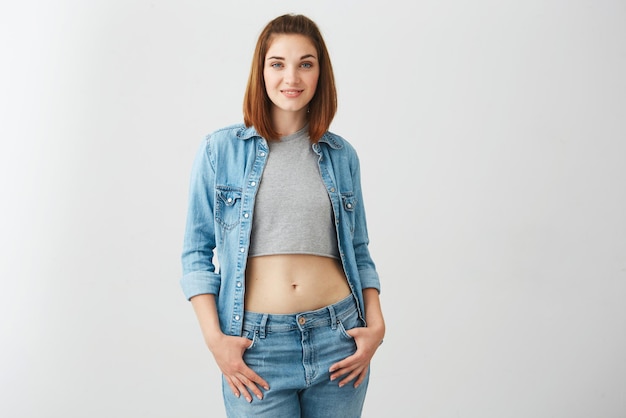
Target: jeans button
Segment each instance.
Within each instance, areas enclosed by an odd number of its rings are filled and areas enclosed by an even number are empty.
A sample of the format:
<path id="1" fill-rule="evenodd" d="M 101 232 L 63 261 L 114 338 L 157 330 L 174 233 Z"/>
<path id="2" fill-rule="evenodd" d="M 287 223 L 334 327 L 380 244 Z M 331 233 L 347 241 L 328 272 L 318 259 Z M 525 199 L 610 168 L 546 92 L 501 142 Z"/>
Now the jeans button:
<path id="1" fill-rule="evenodd" d="M 298 318 L 298 322 L 300 325 L 304 325 L 306 322 L 306 318 L 304 317 L 300 317 Z"/>

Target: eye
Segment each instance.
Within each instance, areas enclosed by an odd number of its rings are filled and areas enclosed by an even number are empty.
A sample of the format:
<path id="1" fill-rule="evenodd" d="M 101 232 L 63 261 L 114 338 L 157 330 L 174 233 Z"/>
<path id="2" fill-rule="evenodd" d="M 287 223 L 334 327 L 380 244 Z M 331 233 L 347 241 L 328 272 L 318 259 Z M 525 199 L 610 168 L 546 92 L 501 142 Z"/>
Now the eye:
<path id="1" fill-rule="evenodd" d="M 313 64 L 309 62 L 305 62 L 301 64 L 302 67 L 306 69 L 308 69 L 312 68 Z"/>
<path id="2" fill-rule="evenodd" d="M 282 68 L 283 64 L 279 62 L 273 62 L 275 63 L 271 63 L 270 66 L 271 68 L 278 69 Z"/>

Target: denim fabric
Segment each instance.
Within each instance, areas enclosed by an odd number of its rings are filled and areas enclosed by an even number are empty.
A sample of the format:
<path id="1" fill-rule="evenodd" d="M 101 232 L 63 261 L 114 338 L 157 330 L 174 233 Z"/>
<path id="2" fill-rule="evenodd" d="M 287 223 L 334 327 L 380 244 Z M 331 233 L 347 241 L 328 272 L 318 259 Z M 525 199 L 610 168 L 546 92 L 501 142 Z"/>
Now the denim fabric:
<path id="1" fill-rule="evenodd" d="M 329 366 L 356 352 L 356 343 L 345 331 L 362 325 L 353 296 L 349 296 L 340 302 L 318 310 L 290 315 L 277 315 L 246 312 L 244 318 L 243 335 L 253 341 L 244 354 L 244 361 L 256 372 L 268 382 L 270 389 L 264 392 L 264 397 L 261 401 L 255 397 L 249 404 L 244 397 L 236 398 L 227 384 L 223 379 L 223 392 L 227 416 L 233 418 L 253 417 L 258 418 L 292 418 L 296 417 L 311 418 L 355 418 L 361 415 L 369 377 L 355 390 L 352 382 L 342 387 L 337 386 L 340 379 L 330 381 Z"/>
<path id="2" fill-rule="evenodd" d="M 254 129 L 238 124 L 216 131 L 204 139 L 194 161 L 191 175 L 188 210 L 182 256 L 183 275 L 180 284 L 187 299 L 199 294 L 217 294 L 217 308 L 222 331 L 229 335 L 241 335 L 244 310 L 245 273 L 256 194 L 269 152 L 267 142 Z M 320 172 L 332 205 L 337 232 L 341 262 L 357 305 L 358 315 L 362 321 L 364 317 L 362 288 L 375 288 L 380 291 L 379 278 L 368 250 L 368 238 L 360 179 L 359 160 L 353 147 L 340 136 L 327 132 L 312 149 L 319 155 Z"/>

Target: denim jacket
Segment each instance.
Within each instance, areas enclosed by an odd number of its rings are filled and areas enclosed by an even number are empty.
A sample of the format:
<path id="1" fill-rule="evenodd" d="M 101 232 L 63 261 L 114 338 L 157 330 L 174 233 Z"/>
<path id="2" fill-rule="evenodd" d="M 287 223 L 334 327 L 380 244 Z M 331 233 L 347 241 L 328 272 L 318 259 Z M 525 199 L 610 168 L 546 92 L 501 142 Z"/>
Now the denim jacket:
<path id="1" fill-rule="evenodd" d="M 255 198 L 269 151 L 266 140 L 259 135 L 253 127 L 247 128 L 241 123 L 215 131 L 203 140 L 194 162 L 191 174 L 188 211 L 182 254 L 183 275 L 180 281 L 184 294 L 188 299 L 199 294 L 215 294 L 221 330 L 228 335 L 241 335 L 244 312 L 245 271 L 255 206 Z M 340 136 L 327 132 L 313 148 L 319 159 L 320 172 L 332 204 L 337 232 L 340 258 L 352 293 L 357 301 L 360 317 L 364 321 L 365 317 L 362 288 L 374 288 L 380 291 L 379 278 L 368 249 L 368 237 L 361 188 L 358 156 L 352 146 Z"/>

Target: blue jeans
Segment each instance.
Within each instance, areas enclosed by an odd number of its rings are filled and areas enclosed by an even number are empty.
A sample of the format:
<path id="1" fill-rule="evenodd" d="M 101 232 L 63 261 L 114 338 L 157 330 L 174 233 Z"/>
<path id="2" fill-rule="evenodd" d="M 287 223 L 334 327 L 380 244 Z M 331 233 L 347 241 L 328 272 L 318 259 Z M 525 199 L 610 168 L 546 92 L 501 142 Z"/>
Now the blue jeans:
<path id="1" fill-rule="evenodd" d="M 244 354 L 245 363 L 269 383 L 270 389 L 264 392 L 263 400 L 255 399 L 249 404 L 244 397 L 236 398 L 223 378 L 223 392 L 226 411 L 229 418 L 301 418 L 360 418 L 368 383 L 369 375 L 358 388 L 354 389 L 352 382 L 342 387 L 338 386 L 339 378 L 331 382 L 329 370 L 331 365 L 353 354 L 356 350 L 355 340 L 347 334 L 346 330 L 364 325 L 359 318 L 355 301 L 352 295 L 341 301 L 318 310 L 294 314 L 279 315 L 244 312 L 243 336 L 254 341 Z"/>

